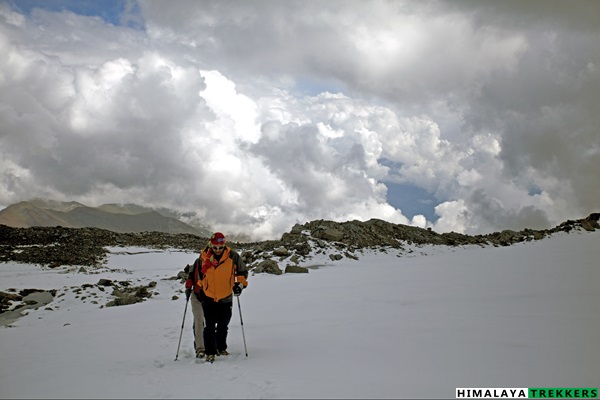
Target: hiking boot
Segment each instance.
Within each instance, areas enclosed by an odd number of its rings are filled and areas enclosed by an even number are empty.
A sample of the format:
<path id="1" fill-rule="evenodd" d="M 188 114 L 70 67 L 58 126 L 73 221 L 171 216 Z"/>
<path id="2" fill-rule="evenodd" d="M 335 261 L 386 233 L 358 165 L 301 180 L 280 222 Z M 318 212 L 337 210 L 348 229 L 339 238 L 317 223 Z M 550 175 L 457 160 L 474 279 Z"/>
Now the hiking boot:
<path id="1" fill-rule="evenodd" d="M 218 355 L 221 356 L 226 356 L 230 354 L 227 350 L 220 350 L 222 351 L 218 351 Z"/>
<path id="2" fill-rule="evenodd" d="M 215 360 L 215 355 L 206 355 L 206 362 L 208 362 L 213 363 Z"/>
<path id="3" fill-rule="evenodd" d="M 196 358 L 200 359 L 205 357 L 205 351 L 203 350 L 199 350 L 197 351 L 196 352 Z"/>

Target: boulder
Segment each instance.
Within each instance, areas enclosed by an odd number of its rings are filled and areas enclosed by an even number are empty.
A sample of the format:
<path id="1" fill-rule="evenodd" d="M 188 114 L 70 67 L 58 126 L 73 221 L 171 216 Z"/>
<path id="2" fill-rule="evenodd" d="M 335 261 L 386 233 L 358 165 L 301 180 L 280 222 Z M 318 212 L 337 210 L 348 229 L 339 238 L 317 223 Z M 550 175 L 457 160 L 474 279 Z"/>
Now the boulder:
<path id="1" fill-rule="evenodd" d="M 595 231 L 596 228 L 593 226 L 592 222 L 591 222 L 587 220 L 583 220 L 581 224 L 582 228 L 586 230 L 587 231 Z M 598 225 L 597 223 L 596 221 L 596 225 Z"/>
<path id="2" fill-rule="evenodd" d="M 344 237 L 344 232 L 336 229 L 331 228 L 327 228 L 320 235 L 322 239 L 332 241 L 341 241 Z"/>
<path id="3" fill-rule="evenodd" d="M 289 254 L 289 253 L 288 249 L 282 246 L 278 247 L 273 250 L 273 255 L 278 256 L 288 256 Z"/>
<path id="4" fill-rule="evenodd" d="M 296 224 L 292 227 L 291 232 L 293 234 L 297 234 L 295 235 L 302 234 L 305 228 L 302 225 Z"/>
<path id="5" fill-rule="evenodd" d="M 288 265 L 287 267 L 286 265 L 285 273 L 308 273 L 309 271 L 307 268 L 296 265 Z"/>
<path id="6" fill-rule="evenodd" d="M 253 269 L 253 273 L 266 273 L 270 274 L 279 275 L 283 274 L 283 272 L 279 267 L 277 262 L 273 260 L 267 259 L 269 260 L 265 260 L 258 264 L 258 266 Z"/>

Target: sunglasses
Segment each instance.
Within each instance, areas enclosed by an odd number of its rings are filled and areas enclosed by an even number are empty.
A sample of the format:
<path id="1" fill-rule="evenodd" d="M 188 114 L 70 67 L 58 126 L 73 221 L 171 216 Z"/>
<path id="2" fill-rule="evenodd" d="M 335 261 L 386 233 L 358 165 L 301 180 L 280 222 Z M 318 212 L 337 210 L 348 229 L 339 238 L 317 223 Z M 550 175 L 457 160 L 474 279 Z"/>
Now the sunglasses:
<path id="1" fill-rule="evenodd" d="M 222 250 L 226 247 L 223 245 L 217 246 L 213 245 L 212 248 L 214 250 Z"/>

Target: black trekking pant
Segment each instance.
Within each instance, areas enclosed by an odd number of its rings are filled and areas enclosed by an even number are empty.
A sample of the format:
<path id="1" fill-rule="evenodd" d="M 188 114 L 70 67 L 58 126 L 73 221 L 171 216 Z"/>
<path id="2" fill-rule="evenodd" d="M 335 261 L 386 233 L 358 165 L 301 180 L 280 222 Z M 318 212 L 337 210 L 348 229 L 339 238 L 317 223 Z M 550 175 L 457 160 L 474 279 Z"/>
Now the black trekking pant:
<path id="1" fill-rule="evenodd" d="M 221 303 L 205 297 L 202 303 L 204 314 L 205 323 L 206 323 L 204 330 L 204 342 L 206 355 L 215 355 L 219 352 L 223 351 L 227 349 L 227 340 L 228 326 L 232 316 L 232 302 L 227 302 Z"/>

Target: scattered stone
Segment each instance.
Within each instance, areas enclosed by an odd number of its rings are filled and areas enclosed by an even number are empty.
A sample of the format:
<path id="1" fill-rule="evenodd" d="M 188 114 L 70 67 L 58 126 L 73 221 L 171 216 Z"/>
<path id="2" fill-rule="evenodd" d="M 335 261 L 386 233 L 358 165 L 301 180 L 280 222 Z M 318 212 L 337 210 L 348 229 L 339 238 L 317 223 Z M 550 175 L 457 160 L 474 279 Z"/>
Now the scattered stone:
<path id="1" fill-rule="evenodd" d="M 139 286 L 131 286 L 130 282 L 126 281 L 118 282 L 123 286 L 114 288 L 112 294 L 115 298 L 107 303 L 106 307 L 126 305 L 134 304 L 145 301 L 148 298 L 152 297 L 154 293 L 148 290 L 149 288 L 156 287 L 156 282 L 151 282 L 146 286 L 143 285 Z"/>
<path id="2" fill-rule="evenodd" d="M 516 243 L 543 239 L 555 233 L 577 231 L 591 232 L 600 229 L 600 213 L 593 213 L 583 219 L 566 221 L 553 228 L 540 230 L 526 229 L 520 231 L 506 230 L 483 235 L 472 236 L 453 232 L 439 234 L 430 228 L 425 229 L 378 220 L 337 222 L 324 220 L 318 220 L 294 225 L 290 232 L 284 233 L 279 240 L 239 243 L 229 242 L 230 246 L 239 252 L 249 269 L 254 273 L 284 274 L 274 257 L 289 258 L 290 263 L 285 268 L 285 273 L 305 273 L 308 267 L 300 265 L 309 262 L 312 254 L 328 256 L 333 262 L 345 258 L 357 260 L 357 254 L 364 251 L 401 252 L 411 253 L 412 249 L 404 250 L 406 245 L 435 245 L 458 246 L 472 245 L 487 246 L 509 246 Z M 199 244 L 206 243 L 207 239 L 191 234 L 171 234 L 159 232 L 118 233 L 96 228 L 35 227 L 29 228 L 14 228 L 0 224 L 0 262 L 12 262 L 34 264 L 55 268 L 63 266 L 76 266 L 79 273 L 94 273 L 102 267 L 111 247 L 140 247 L 164 249 L 170 248 L 199 252 Z M 107 306 L 134 304 L 157 294 L 150 291 L 158 285 L 155 281 L 141 286 L 134 286 L 128 281 L 113 281 L 102 277 L 95 286 L 101 293 L 111 286 L 115 297 Z M 40 307 L 38 299 L 25 298 L 33 293 L 47 293 L 41 296 L 56 297 L 56 290 L 49 291 L 38 289 L 8 289 L 0 294 L 0 312 L 24 312 L 29 307 Z M 86 284 L 69 288 L 77 294 L 83 294 L 83 290 L 91 289 L 95 285 Z M 167 280 L 183 280 L 188 276 L 181 270 L 176 276 Z"/>
<path id="3" fill-rule="evenodd" d="M 18 294 L 2 292 L 0 290 L 0 313 L 2 313 L 9 309 L 13 304 L 13 302 L 18 302 L 22 301 L 23 298 L 24 297 Z"/>

